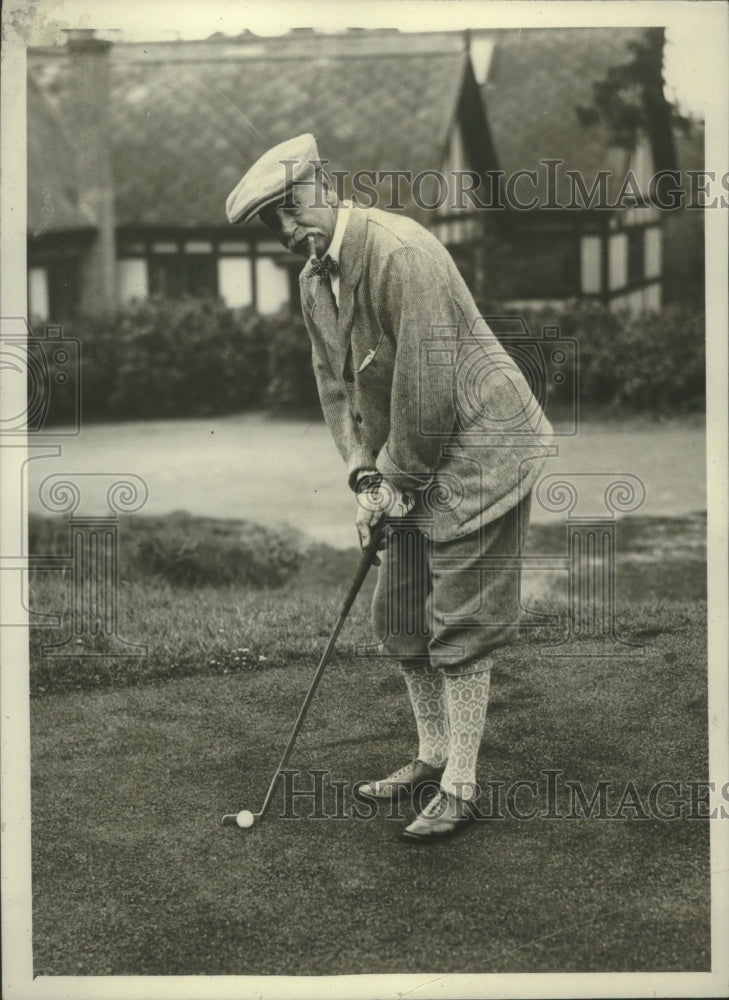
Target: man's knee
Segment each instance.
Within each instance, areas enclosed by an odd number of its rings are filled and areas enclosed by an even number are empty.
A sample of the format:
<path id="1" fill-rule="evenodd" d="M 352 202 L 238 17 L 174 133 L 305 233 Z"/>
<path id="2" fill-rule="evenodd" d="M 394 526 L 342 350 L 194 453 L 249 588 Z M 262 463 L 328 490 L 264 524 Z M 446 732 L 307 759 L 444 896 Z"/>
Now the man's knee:
<path id="1" fill-rule="evenodd" d="M 430 661 L 428 649 L 428 636 L 382 634 L 376 631 L 377 638 L 383 655 L 407 663 L 427 665 Z"/>
<path id="2" fill-rule="evenodd" d="M 383 562 L 373 598 L 372 607 L 372 624 L 374 633 L 385 655 L 401 660 L 419 659 L 427 661 L 430 632 L 427 621 L 427 613 L 420 587 L 405 588 L 399 592 L 388 586 L 387 576 L 382 572 L 387 568 Z"/>

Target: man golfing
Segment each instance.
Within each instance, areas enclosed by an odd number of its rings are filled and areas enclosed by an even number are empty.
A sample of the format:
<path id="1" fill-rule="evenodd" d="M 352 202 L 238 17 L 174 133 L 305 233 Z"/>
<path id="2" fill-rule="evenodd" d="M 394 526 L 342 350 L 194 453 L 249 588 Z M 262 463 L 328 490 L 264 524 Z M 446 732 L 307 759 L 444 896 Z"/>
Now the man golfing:
<path id="1" fill-rule="evenodd" d="M 434 841 L 466 828 L 477 796 L 476 766 L 486 715 L 493 653 L 518 635 L 519 609 L 519 560 L 528 527 L 530 496 L 546 457 L 552 431 L 524 378 L 487 326 L 446 248 L 421 225 L 403 216 L 341 202 L 321 162 L 314 136 L 305 133 L 274 147 L 253 164 L 226 201 L 228 221 L 244 225 L 257 215 L 287 249 L 307 260 L 300 277 L 302 311 L 312 344 L 312 359 L 323 413 L 357 498 L 355 521 L 362 548 L 369 548 L 373 530 L 387 517 L 386 541 L 373 600 L 373 624 L 383 655 L 398 659 L 412 705 L 419 743 L 412 759 L 361 790 L 376 799 L 392 799 L 431 784 L 438 790 L 402 833 L 407 840 Z"/>

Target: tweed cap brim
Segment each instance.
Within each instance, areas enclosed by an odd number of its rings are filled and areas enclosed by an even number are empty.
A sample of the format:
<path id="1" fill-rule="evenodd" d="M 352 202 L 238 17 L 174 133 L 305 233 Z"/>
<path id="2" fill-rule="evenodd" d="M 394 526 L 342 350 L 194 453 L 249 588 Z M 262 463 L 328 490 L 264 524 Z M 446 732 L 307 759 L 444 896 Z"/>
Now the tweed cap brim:
<path id="1" fill-rule="evenodd" d="M 253 164 L 227 198 L 226 203 L 226 214 L 230 224 L 244 224 L 251 221 L 263 208 L 281 199 L 292 185 L 313 178 L 319 156 L 316 141 L 312 134 L 305 133 L 279 144 L 266 152 Z"/>

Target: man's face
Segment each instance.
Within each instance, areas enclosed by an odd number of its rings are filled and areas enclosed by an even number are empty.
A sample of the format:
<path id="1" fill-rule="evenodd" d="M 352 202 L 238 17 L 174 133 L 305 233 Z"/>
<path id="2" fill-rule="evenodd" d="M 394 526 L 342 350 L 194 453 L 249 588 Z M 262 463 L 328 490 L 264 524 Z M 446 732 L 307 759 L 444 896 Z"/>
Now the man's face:
<path id="1" fill-rule="evenodd" d="M 333 237 L 337 216 L 337 198 L 323 175 L 320 189 L 311 183 L 294 185 L 283 199 L 262 209 L 259 213 L 259 217 L 275 236 L 289 251 L 308 258 L 310 252 L 307 237 L 311 235 L 315 238 L 316 253 L 319 258 L 324 254 Z"/>

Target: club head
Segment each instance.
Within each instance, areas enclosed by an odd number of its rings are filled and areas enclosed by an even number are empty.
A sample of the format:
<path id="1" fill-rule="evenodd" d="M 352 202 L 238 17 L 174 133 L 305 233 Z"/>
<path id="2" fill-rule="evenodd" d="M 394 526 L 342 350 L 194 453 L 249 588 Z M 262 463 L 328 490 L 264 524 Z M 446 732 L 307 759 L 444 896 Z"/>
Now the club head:
<path id="1" fill-rule="evenodd" d="M 235 827 L 239 829 L 249 829 L 255 825 L 260 818 L 260 814 L 254 814 L 247 810 L 242 810 L 236 814 L 225 814 L 221 821 L 223 826 L 228 826 Z"/>

